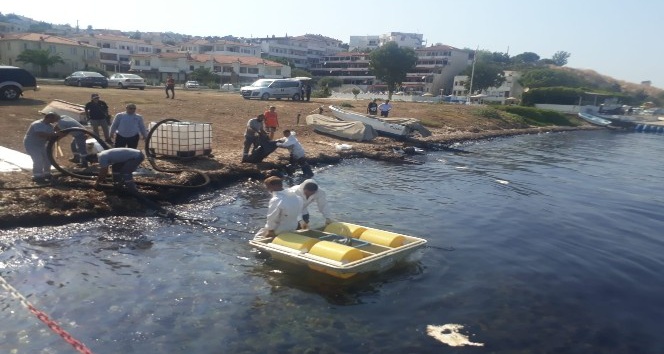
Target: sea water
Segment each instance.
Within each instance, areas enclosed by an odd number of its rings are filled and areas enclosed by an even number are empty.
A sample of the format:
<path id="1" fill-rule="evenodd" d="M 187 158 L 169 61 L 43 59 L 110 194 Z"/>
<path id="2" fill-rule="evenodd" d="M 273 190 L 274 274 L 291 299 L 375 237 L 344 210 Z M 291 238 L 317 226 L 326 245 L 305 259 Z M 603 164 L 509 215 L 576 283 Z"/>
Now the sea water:
<path id="1" fill-rule="evenodd" d="M 664 244 L 662 135 L 616 132 L 604 130 L 530 135 L 475 142 L 456 146 L 456 151 L 428 152 L 423 165 L 403 165 L 355 159 L 335 166 L 318 166 L 315 178 L 326 192 L 336 219 L 426 238 L 430 242 L 419 260 L 388 272 L 348 282 L 256 256 L 247 242 L 264 221 L 269 196 L 256 180 L 203 195 L 175 209 L 192 222 L 173 222 L 157 218 L 114 217 L 59 227 L 12 229 L 0 235 L 0 275 L 34 304 L 96 353 L 439 353 L 443 352 L 540 353 L 663 353 L 664 341 L 660 334 L 664 316 Z M 72 348 L 4 291 L 0 291 L 0 353 L 70 353 Z M 426 334 L 429 326 L 453 325 L 469 340 L 483 347 L 452 347 Z M 323 222 L 314 205 L 311 211 L 314 226 Z"/>

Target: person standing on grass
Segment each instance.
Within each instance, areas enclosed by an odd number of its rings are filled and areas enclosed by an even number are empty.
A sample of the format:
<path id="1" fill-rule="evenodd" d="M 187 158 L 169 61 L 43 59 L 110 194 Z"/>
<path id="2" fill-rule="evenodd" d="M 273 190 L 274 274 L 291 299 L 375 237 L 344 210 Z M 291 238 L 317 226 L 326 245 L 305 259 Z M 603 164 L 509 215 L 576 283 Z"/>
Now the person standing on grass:
<path id="1" fill-rule="evenodd" d="M 110 129 L 112 137 L 115 142 L 114 147 L 118 148 L 127 147 L 134 149 L 138 148 L 139 135 L 145 140 L 147 136 L 147 131 L 143 119 L 141 115 L 136 114 L 136 105 L 132 103 L 126 104 L 126 111 L 116 114 Z"/>
<path id="2" fill-rule="evenodd" d="M 30 156 L 33 162 L 32 175 L 32 181 L 38 183 L 48 183 L 52 178 L 50 171 L 52 167 L 46 151 L 46 145 L 51 137 L 56 137 L 58 133 L 54 131 L 53 123 L 57 123 L 60 119 L 59 114 L 52 112 L 47 112 L 42 119 L 34 121 L 29 127 L 24 137 L 24 146 L 26 151 Z"/>
<path id="3" fill-rule="evenodd" d="M 312 88 L 310 84 L 308 83 L 307 83 L 305 88 L 306 100 L 308 103 L 310 100 L 310 99 Z"/>
<path id="4" fill-rule="evenodd" d="M 99 136 L 99 128 L 101 127 L 104 136 L 105 142 L 111 144 L 113 143 L 110 138 L 109 129 L 110 121 L 109 108 L 105 101 L 100 100 L 99 94 L 95 93 L 91 95 L 91 101 L 85 104 L 85 113 L 95 135 Z"/>
<path id="5" fill-rule="evenodd" d="M 380 112 L 381 117 L 388 117 L 390 110 L 391 112 L 392 106 L 389 102 L 390 102 L 390 100 L 386 100 L 385 102 L 380 104 L 378 107 L 378 109 Z"/>
<path id="6" fill-rule="evenodd" d="M 175 81 L 172 76 L 172 74 L 168 74 L 167 76 L 166 83 L 165 92 L 166 90 L 166 98 L 169 98 L 174 99 L 175 94 L 174 93 Z M 170 97 L 169 95 L 169 90 L 171 93 Z"/>
<path id="7" fill-rule="evenodd" d="M 378 108 L 378 104 L 376 103 L 376 99 L 373 99 L 368 105 L 367 109 L 367 113 L 370 115 L 377 115 Z"/>
<path id="8" fill-rule="evenodd" d="M 267 132 L 270 140 L 273 140 L 274 134 L 279 126 L 278 117 L 275 106 L 270 106 L 268 110 L 264 112 L 264 125 Z"/>

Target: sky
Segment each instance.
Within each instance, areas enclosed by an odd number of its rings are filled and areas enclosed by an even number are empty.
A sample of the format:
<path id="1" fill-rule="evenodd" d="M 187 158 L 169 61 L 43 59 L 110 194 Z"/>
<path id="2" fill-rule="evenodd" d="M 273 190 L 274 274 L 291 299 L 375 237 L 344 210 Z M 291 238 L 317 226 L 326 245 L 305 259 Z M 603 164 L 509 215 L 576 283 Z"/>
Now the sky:
<path id="1" fill-rule="evenodd" d="M 664 59 L 664 46 L 660 42 L 661 17 L 664 12 L 664 1 L 658 0 L 501 0 L 450 1 L 446 0 L 394 1 L 356 0 L 313 1 L 219 0 L 100 2 L 62 0 L 57 2 L 3 1 L 0 12 L 5 15 L 11 13 L 54 24 L 69 24 L 84 29 L 88 27 L 147 32 L 172 32 L 197 36 L 221 36 L 254 37 L 319 34 L 349 43 L 350 36 L 378 35 L 394 32 L 421 33 L 428 45 L 440 43 L 458 48 L 468 48 L 507 53 L 512 56 L 525 52 L 535 52 L 542 58 L 550 58 L 557 51 L 570 52 L 567 67 L 593 70 L 616 79 L 635 83 L 650 80 L 653 86 L 664 88 L 664 72 L 660 64 Z"/>

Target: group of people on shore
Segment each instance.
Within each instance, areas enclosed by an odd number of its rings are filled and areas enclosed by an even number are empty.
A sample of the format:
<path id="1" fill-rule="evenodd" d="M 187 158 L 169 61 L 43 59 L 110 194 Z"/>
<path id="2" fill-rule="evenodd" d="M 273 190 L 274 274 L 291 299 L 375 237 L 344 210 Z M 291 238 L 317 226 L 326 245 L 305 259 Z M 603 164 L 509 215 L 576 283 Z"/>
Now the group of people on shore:
<path id="1" fill-rule="evenodd" d="M 387 100 L 379 105 L 376 103 L 377 99 L 372 99 L 374 100 L 371 100 L 367 107 L 367 114 L 372 115 L 376 115 L 380 111 L 381 118 L 382 117 L 388 117 L 389 113 L 392 109 L 392 104 L 390 104 L 390 100 Z"/>
<path id="2" fill-rule="evenodd" d="M 301 168 L 305 178 L 313 176 L 313 171 L 306 161 L 304 148 L 295 136 L 295 132 L 288 129 L 282 131 L 283 137 L 279 139 L 274 140 L 274 134 L 279 127 L 278 116 L 275 106 L 270 106 L 269 109 L 262 114 L 248 120 L 244 137 L 243 155 L 242 162 L 259 162 L 272 151 L 267 146 L 273 143 L 275 147 L 288 149 L 290 155 L 289 159 L 291 168 L 297 166 Z M 253 156 L 256 158 L 249 158 Z"/>
<path id="3" fill-rule="evenodd" d="M 111 166 L 113 170 L 113 181 L 116 186 L 135 193 L 137 190 L 132 174 L 145 158 L 142 152 L 137 149 L 139 138 L 147 138 L 147 132 L 142 116 L 136 113 L 136 105 L 132 103 L 127 104 L 124 112 L 117 113 L 111 122 L 107 104 L 101 100 L 98 94 L 91 94 L 91 101 L 85 105 L 85 113 L 94 133 L 99 136 L 100 127 L 106 143 L 113 144 L 113 148 L 108 149 L 95 153 L 94 148 L 89 149 L 86 139 L 88 134 L 85 126 L 70 116 L 62 116 L 55 112 L 41 112 L 44 116 L 30 125 L 24 137 L 24 146 L 33 163 L 32 180 L 39 184 L 53 182 L 51 171 L 52 166 L 47 151 L 47 144 L 51 138 L 64 136 L 63 130 L 75 128 L 71 132 L 72 138 L 71 149 L 74 157 L 72 161 L 85 169 L 92 161 L 97 161 L 99 165 L 99 172 L 95 184 L 97 189 L 105 180 Z"/>

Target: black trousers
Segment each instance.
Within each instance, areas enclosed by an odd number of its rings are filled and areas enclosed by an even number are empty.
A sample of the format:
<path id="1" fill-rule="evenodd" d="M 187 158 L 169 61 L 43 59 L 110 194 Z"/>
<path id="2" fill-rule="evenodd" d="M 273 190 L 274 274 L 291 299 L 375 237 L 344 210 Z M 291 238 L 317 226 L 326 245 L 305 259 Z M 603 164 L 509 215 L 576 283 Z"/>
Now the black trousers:
<path id="1" fill-rule="evenodd" d="M 126 147 L 135 149 L 138 147 L 139 135 L 139 134 L 134 135 L 136 136 L 128 137 L 124 137 L 118 134 L 116 136 L 116 140 L 114 146 L 114 147 L 119 148 Z"/>

